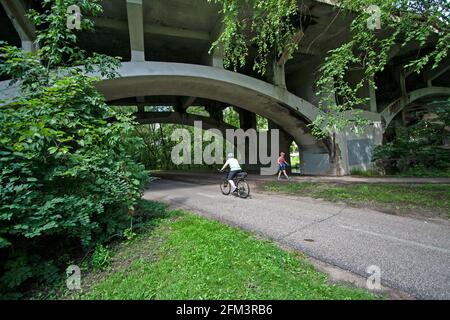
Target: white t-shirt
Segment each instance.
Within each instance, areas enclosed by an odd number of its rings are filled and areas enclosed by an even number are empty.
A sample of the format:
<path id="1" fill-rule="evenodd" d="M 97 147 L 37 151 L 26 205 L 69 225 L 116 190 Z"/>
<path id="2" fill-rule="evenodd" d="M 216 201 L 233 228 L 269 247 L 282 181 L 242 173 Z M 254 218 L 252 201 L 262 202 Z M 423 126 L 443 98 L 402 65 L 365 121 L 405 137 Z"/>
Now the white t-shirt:
<path id="1" fill-rule="evenodd" d="M 241 170 L 241 168 L 238 161 L 234 158 L 231 158 L 226 161 L 225 165 L 229 165 L 230 167 L 230 171 L 234 171 Z"/>

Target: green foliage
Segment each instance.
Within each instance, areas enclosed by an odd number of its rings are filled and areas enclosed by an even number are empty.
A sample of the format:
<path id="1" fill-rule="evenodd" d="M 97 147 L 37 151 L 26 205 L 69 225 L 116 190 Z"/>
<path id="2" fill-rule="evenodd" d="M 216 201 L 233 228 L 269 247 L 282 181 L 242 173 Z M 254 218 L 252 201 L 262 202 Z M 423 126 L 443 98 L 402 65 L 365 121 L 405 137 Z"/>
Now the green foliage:
<path id="1" fill-rule="evenodd" d="M 110 266 L 112 257 L 112 254 L 110 250 L 103 245 L 99 243 L 96 247 L 94 252 L 91 257 L 91 266 L 95 269 L 99 269 L 101 270 L 106 268 Z"/>
<path id="2" fill-rule="evenodd" d="M 396 174 L 398 175 L 406 177 L 443 177 L 450 178 L 450 169 L 444 169 L 428 168 L 418 165 L 415 166 L 410 168 L 408 168 L 401 172 Z"/>
<path id="3" fill-rule="evenodd" d="M 381 146 L 376 147 L 373 158 L 378 167 L 387 174 L 401 173 L 405 174 L 407 173 L 415 175 L 427 175 L 427 171 L 441 171 L 448 172 L 450 169 L 450 149 L 445 146 L 445 142 L 449 141 L 450 135 L 450 109 L 448 105 L 439 108 L 435 111 L 436 119 L 425 118 L 408 127 L 396 128 L 396 139 Z"/>
<path id="4" fill-rule="evenodd" d="M 5 45 L 0 48 L 1 63 L 0 73 L 19 83 L 22 93 L 20 97 L 7 101 L 0 108 L 0 223 L 0 271 L 3 275 L 0 280 L 0 294 L 14 291 L 29 280 L 47 281 L 55 271 L 66 267 L 68 257 L 61 254 L 71 250 L 75 252 L 121 232 L 127 227 L 136 202 L 141 196 L 141 187 L 148 178 L 143 166 L 135 162 L 127 152 L 123 145 L 142 145 L 142 141 L 130 135 L 135 124 L 129 113 L 116 111 L 109 107 L 94 86 L 97 79 L 87 76 L 84 71 L 97 70 L 100 75 L 111 76 L 115 74 L 114 67 L 120 63 L 116 59 L 99 55 L 87 57 L 74 46 L 76 38 L 74 33 L 66 28 L 66 7 L 75 2 L 87 13 L 98 13 L 98 1 L 56 1 L 45 0 L 45 5 L 51 8 L 45 15 L 32 14 L 40 29 L 38 37 L 41 47 L 37 54 L 26 53 L 17 48 Z"/>
<path id="5" fill-rule="evenodd" d="M 46 66 L 48 69 L 72 66 L 83 66 L 88 73 L 96 69 L 104 75 L 110 74 L 114 66 L 118 66 L 117 58 L 113 58 L 105 55 L 97 54 L 89 56 L 86 51 L 81 49 L 77 46 L 78 34 L 83 31 L 93 30 L 94 22 L 86 16 L 92 17 L 102 15 L 103 9 L 100 0 L 43 0 L 42 5 L 45 11 L 41 14 L 35 10 L 30 11 L 29 16 L 37 28 L 37 41 L 41 49 L 38 54 L 42 65 Z M 77 5 L 82 11 L 81 30 L 71 29 L 67 28 L 67 8 L 72 5 Z"/>

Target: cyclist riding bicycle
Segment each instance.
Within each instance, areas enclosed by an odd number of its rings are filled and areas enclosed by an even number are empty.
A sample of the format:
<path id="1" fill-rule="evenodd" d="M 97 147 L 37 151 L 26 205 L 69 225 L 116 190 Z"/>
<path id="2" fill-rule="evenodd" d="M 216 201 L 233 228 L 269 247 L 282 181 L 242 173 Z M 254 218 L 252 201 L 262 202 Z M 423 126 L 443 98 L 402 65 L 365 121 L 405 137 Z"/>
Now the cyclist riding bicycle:
<path id="1" fill-rule="evenodd" d="M 237 174 L 238 174 L 243 171 L 242 170 L 239 163 L 237 159 L 235 158 L 233 153 L 229 153 L 227 157 L 227 160 L 224 165 L 220 171 L 222 171 L 228 166 L 230 166 L 230 171 L 228 174 L 227 179 L 230 184 L 232 188 L 232 193 L 236 193 L 237 192 L 237 188 L 233 180 Z"/>

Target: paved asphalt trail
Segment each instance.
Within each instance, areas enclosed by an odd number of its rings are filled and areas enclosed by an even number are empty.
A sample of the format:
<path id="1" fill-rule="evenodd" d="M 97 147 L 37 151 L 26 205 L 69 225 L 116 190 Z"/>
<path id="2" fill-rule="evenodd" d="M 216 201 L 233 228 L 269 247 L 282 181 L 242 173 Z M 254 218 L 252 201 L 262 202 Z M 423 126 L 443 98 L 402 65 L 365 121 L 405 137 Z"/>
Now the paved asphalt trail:
<path id="1" fill-rule="evenodd" d="M 233 196 L 221 196 L 218 185 L 201 185 L 175 181 L 159 180 L 151 184 L 143 198 L 165 202 L 177 208 L 187 209 L 237 226 L 301 251 L 314 258 L 366 277 L 366 268 L 371 265 L 380 266 L 383 285 L 404 291 L 418 298 L 427 299 L 450 299 L 450 224 L 446 221 L 439 222 L 426 221 L 390 215 L 367 209 L 360 209 L 313 199 L 253 193 L 251 199 L 244 200 Z"/>

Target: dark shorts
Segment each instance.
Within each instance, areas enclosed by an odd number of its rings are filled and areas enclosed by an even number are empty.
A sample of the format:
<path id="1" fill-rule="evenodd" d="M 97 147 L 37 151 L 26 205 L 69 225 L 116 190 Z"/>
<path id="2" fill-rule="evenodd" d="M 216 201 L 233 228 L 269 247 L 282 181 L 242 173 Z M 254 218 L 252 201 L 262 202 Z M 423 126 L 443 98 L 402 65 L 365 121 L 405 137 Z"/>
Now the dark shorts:
<path id="1" fill-rule="evenodd" d="M 238 173 L 242 172 L 242 170 L 238 170 L 234 171 L 231 171 L 228 173 L 227 180 L 233 180 Z"/>
<path id="2" fill-rule="evenodd" d="M 283 163 L 285 164 L 280 164 L 278 165 L 279 169 L 279 171 L 281 171 L 286 170 L 287 166 L 287 164 Z"/>

